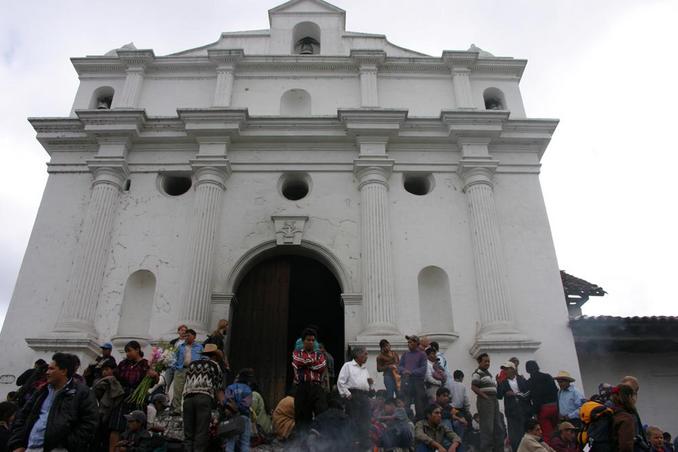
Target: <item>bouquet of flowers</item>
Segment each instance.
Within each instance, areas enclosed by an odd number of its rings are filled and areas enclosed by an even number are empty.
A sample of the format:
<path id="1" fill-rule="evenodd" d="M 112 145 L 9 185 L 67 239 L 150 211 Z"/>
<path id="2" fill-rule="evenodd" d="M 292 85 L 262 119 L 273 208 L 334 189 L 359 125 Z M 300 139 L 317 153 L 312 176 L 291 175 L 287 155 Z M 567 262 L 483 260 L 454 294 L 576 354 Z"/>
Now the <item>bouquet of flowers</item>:
<path id="1" fill-rule="evenodd" d="M 159 385 L 164 384 L 164 378 L 162 374 L 166 369 L 174 365 L 176 358 L 176 348 L 165 343 L 161 343 L 152 347 L 150 366 L 151 369 L 160 374 L 160 378 L 157 384 L 155 384 L 155 379 L 147 375 L 142 380 L 133 393 L 128 397 L 127 402 L 141 406 L 144 402 L 148 394 L 153 392 Z"/>

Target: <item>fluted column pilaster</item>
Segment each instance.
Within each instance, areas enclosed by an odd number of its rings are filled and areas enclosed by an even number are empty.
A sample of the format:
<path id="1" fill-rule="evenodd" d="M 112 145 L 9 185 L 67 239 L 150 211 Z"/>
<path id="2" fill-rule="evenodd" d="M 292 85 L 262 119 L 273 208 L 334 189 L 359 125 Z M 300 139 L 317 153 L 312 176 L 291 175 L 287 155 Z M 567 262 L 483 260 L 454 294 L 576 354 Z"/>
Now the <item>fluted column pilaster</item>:
<path id="1" fill-rule="evenodd" d="M 134 108 L 138 106 L 145 75 L 147 65 L 154 60 L 154 54 L 152 50 L 117 50 L 118 57 L 127 65 L 126 77 L 122 92 L 118 95 L 114 95 L 113 102 L 113 108 Z"/>
<path id="2" fill-rule="evenodd" d="M 211 311 L 211 298 L 214 251 L 222 203 L 222 196 L 226 188 L 225 183 L 230 171 L 228 159 L 202 159 L 198 158 L 191 162 L 196 183 L 192 219 L 191 235 L 189 239 L 187 266 L 187 277 L 180 317 L 183 323 L 194 329 L 203 332 L 207 330 L 209 318 Z"/>
<path id="3" fill-rule="evenodd" d="M 209 49 L 208 56 L 211 61 L 217 65 L 216 70 L 217 77 L 213 101 L 213 107 L 230 107 L 232 103 L 232 96 L 237 64 L 244 56 L 244 51 L 241 49 Z"/>
<path id="4" fill-rule="evenodd" d="M 78 250 L 73 265 L 69 282 L 67 296 L 65 300 L 55 328 L 59 332 L 80 332 L 95 334 L 94 319 L 110 247 L 111 233 L 118 205 L 119 196 L 128 174 L 128 170 L 124 160 L 107 159 L 103 161 L 95 159 L 88 163 L 94 177 L 91 196 L 78 243 Z"/>
<path id="5" fill-rule="evenodd" d="M 360 81 L 361 107 L 366 108 L 374 108 L 379 107 L 378 86 L 378 67 L 385 61 L 386 55 L 383 50 L 359 49 L 353 49 L 350 54 L 352 59 L 358 68 Z"/>
<path id="6" fill-rule="evenodd" d="M 452 71 L 452 78 L 457 108 L 474 108 L 470 79 L 470 70 L 463 68 L 454 68 Z"/>
<path id="7" fill-rule="evenodd" d="M 462 163 L 462 173 L 469 214 L 481 323 L 481 334 L 498 332 L 503 333 L 516 333 L 512 316 L 510 294 L 506 283 L 505 261 L 502 249 L 493 191 L 493 175 L 498 163 L 491 161 L 487 161 L 471 163 L 467 161 Z"/>
<path id="8" fill-rule="evenodd" d="M 365 321 L 365 329 L 361 335 L 399 335 L 396 325 L 396 304 L 394 292 L 391 235 L 388 194 L 388 182 L 393 164 L 391 160 L 371 159 L 358 159 L 355 163 L 355 171 L 358 178 L 361 202 L 361 252 L 363 295 L 363 310 Z"/>

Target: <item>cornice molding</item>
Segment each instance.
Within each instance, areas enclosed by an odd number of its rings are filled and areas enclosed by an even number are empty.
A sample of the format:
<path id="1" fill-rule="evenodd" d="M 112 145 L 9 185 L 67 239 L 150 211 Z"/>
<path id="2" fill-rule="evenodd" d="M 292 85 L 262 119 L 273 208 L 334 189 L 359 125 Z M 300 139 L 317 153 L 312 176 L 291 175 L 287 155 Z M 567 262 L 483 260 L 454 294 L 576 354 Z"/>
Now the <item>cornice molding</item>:
<path id="1" fill-rule="evenodd" d="M 142 68 L 154 61 L 155 55 L 152 49 L 148 49 L 128 50 L 118 49 L 116 52 L 119 59 L 129 68 L 140 67 Z"/>
<path id="2" fill-rule="evenodd" d="M 178 109 L 177 112 L 180 119 L 183 122 L 185 131 L 190 135 L 199 136 L 224 136 L 228 137 L 239 134 L 241 130 L 245 125 L 249 117 L 248 109 L 240 109 L 220 108 L 198 109 Z"/>
<path id="3" fill-rule="evenodd" d="M 375 67 L 384 63 L 386 59 L 386 52 L 380 49 L 351 49 L 350 53 L 350 57 L 353 62 L 359 66 L 368 65 L 375 66 Z"/>
<path id="4" fill-rule="evenodd" d="M 77 110 L 75 112 L 83 127 L 84 132 L 98 141 L 116 139 L 129 140 L 135 138 L 140 134 L 147 119 L 145 110 L 141 109 L 121 109 L 99 110 L 91 109 L 93 110 Z"/>
<path id="5" fill-rule="evenodd" d="M 455 69 L 468 69 L 472 78 L 474 74 L 506 75 L 520 79 L 527 63 L 525 59 L 502 58 L 477 58 L 477 52 L 445 51 L 441 57 L 390 57 L 382 50 L 352 49 L 349 55 L 338 56 L 320 55 L 245 55 L 243 49 L 208 49 L 208 56 L 155 56 L 152 50 L 118 50 L 119 57 L 107 56 L 93 56 L 70 58 L 79 76 L 107 73 L 114 75 L 124 73 L 129 66 L 143 66 L 148 74 L 159 75 L 163 73 L 184 73 L 188 76 L 203 75 L 215 71 L 215 62 L 237 63 L 238 71 L 254 73 L 265 72 L 274 74 L 284 72 L 357 72 L 360 64 L 378 65 L 381 72 L 398 73 L 448 74 Z"/>
<path id="6" fill-rule="evenodd" d="M 366 108 L 364 109 L 338 109 L 338 119 L 344 124 L 349 135 L 356 136 L 360 135 L 381 136 L 389 136 L 396 135 L 402 125 L 407 118 L 408 110 L 392 109 L 386 109 Z"/>
<path id="7" fill-rule="evenodd" d="M 315 144 L 322 146 L 355 148 L 356 139 L 365 140 L 384 139 L 396 150 L 401 146 L 411 148 L 432 145 L 437 149 L 447 148 L 453 150 L 456 145 L 478 140 L 486 142 L 492 152 L 519 152 L 536 153 L 540 159 L 559 122 L 554 119 L 509 119 L 509 112 L 451 110 L 442 112 L 439 118 L 409 118 L 407 110 L 375 109 L 338 109 L 337 116 L 311 117 L 249 116 L 246 109 L 209 108 L 205 109 L 179 109 L 177 117 L 148 117 L 141 109 L 77 110 L 75 118 L 28 118 L 37 133 L 37 139 L 47 151 L 81 152 L 96 147 L 96 143 L 104 137 L 132 137 L 136 146 L 172 151 L 178 147 L 193 147 L 197 137 L 229 137 L 236 147 L 266 149 L 273 152 L 292 146 Z"/>
<path id="8" fill-rule="evenodd" d="M 208 59 L 219 66 L 225 65 L 226 66 L 231 66 L 235 68 L 236 64 L 244 58 L 245 54 L 243 49 L 207 49 Z"/>

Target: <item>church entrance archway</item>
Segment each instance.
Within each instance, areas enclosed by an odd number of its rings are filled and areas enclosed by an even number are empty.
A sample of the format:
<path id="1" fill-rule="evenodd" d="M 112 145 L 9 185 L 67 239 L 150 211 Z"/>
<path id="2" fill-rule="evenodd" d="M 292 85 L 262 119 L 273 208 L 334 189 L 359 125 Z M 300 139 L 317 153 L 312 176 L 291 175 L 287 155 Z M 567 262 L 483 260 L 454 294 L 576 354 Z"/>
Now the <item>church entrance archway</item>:
<path id="1" fill-rule="evenodd" d="M 304 327 L 314 325 L 318 327 L 319 339 L 335 359 L 335 374 L 344 362 L 344 315 L 341 299 L 341 288 L 334 274 L 322 263 L 310 257 L 295 255 L 281 255 L 267 258 L 253 266 L 241 280 L 236 291 L 236 297 L 233 309 L 229 358 L 232 370 L 236 372 L 242 368 L 250 367 L 255 369 L 260 392 L 264 398 L 268 407 L 273 407 L 284 395 L 292 381 L 291 354 L 295 343 Z"/>

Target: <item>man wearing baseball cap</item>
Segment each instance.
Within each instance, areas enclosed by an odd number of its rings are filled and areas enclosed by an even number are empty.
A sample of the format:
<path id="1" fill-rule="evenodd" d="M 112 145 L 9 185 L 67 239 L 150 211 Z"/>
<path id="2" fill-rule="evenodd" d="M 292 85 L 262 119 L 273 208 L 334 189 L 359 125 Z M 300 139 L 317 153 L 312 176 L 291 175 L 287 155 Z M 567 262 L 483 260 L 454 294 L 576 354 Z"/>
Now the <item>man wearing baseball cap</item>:
<path id="1" fill-rule="evenodd" d="M 116 360 L 112 355 L 113 345 L 109 342 L 100 345 L 101 355 L 96 358 L 95 361 L 86 368 L 83 374 L 86 384 L 91 388 L 94 382 L 101 378 L 102 374 L 102 367 L 106 364 L 110 365 L 110 367 L 114 369 L 118 366 Z"/>
<path id="2" fill-rule="evenodd" d="M 566 371 L 560 371 L 554 378 L 559 386 L 558 397 L 559 416 L 562 421 L 568 421 L 578 427 L 580 426 L 579 410 L 586 399 L 581 392 L 571 384 L 576 380 Z"/>
<path id="3" fill-rule="evenodd" d="M 127 428 L 122 435 L 121 440 L 116 446 L 120 448 L 115 450 L 127 451 L 125 450 L 137 450 L 138 447 L 141 446 L 142 442 L 150 440 L 151 436 L 146 427 L 146 416 L 143 411 L 135 410 L 124 416 L 127 421 Z"/>

